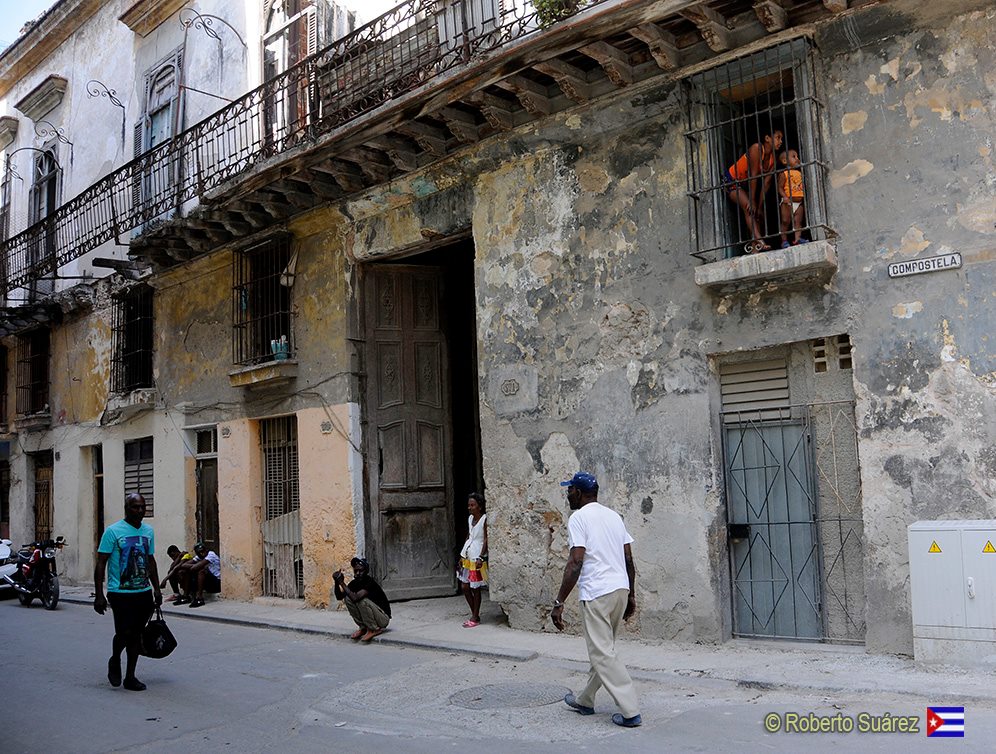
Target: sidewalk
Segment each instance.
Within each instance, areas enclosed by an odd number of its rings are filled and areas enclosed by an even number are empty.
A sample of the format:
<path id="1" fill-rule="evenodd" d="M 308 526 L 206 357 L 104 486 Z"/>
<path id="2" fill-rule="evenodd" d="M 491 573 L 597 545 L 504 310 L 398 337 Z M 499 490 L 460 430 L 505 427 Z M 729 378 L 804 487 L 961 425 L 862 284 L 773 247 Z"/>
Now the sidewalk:
<path id="1" fill-rule="evenodd" d="M 967 668 L 920 664 L 895 656 L 865 654 L 862 648 L 793 643 L 734 640 L 717 646 L 684 643 L 623 640 L 620 653 L 637 679 L 666 682 L 668 678 L 728 683 L 763 689 L 795 689 L 833 693 L 890 693 L 928 697 L 933 700 L 989 702 L 996 705 L 996 686 L 992 667 Z M 463 653 L 525 662 L 539 657 L 587 665 L 587 651 L 581 636 L 510 629 L 504 622 L 499 606 L 484 599 L 481 626 L 468 630 L 461 625 L 469 612 L 462 596 L 394 603 L 391 627 L 374 641 L 382 644 Z M 345 640 L 355 627 L 345 609 L 322 610 L 310 608 L 297 601 L 261 598 L 249 603 L 215 598 L 197 610 L 165 603 L 163 612 L 172 616 L 329 636 Z M 62 602 L 92 605 L 92 587 L 63 586 Z"/>

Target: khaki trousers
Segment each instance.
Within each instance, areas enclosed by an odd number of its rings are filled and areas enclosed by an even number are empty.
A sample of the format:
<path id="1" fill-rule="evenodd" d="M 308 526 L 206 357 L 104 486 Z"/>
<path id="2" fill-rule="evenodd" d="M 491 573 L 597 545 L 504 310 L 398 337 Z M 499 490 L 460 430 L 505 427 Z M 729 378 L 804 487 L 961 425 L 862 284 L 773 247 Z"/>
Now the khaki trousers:
<path id="1" fill-rule="evenodd" d="M 382 629 L 388 626 L 390 618 L 378 605 L 368 598 L 355 602 L 347 597 L 344 601 L 347 609 L 352 618 L 359 628 Z"/>
<path id="2" fill-rule="evenodd" d="M 587 685 L 576 698 L 577 703 L 593 708 L 596 693 L 603 685 L 615 702 L 623 716 L 628 718 L 639 714 L 638 700 L 633 682 L 625 666 L 617 656 L 615 644 L 629 597 L 629 589 L 620 589 L 592 600 L 580 602 L 583 633 L 587 646 L 591 668 Z"/>

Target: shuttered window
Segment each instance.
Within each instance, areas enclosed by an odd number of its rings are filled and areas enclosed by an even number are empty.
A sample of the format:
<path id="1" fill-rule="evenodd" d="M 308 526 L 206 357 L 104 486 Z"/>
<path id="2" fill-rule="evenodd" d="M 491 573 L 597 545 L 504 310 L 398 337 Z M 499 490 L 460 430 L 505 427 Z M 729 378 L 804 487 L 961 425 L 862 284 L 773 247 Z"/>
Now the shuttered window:
<path id="1" fill-rule="evenodd" d="M 738 421 L 742 418 L 777 418 L 790 405 L 787 362 L 784 358 L 721 365 L 720 370 L 720 377 L 723 412 L 726 421 Z M 743 417 L 742 414 L 753 414 L 749 417 Z"/>
<path id="2" fill-rule="evenodd" d="M 291 416 L 260 421 L 260 442 L 262 451 L 265 518 L 267 522 L 300 508 L 297 433 L 296 417 Z"/>
<path id="3" fill-rule="evenodd" d="M 146 517 L 152 517 L 154 513 L 153 482 L 153 437 L 149 437 L 130 441 L 125 443 L 124 448 L 125 461 L 124 465 L 125 495 L 136 492 L 142 495 L 146 503 Z"/>

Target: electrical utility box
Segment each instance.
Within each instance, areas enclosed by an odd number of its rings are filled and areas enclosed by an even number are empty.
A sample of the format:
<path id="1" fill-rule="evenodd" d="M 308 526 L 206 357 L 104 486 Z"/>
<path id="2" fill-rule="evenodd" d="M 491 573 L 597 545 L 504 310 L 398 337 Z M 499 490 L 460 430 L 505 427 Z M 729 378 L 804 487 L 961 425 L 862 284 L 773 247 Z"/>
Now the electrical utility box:
<path id="1" fill-rule="evenodd" d="M 952 520 L 948 521 L 920 521 L 908 526 L 908 536 L 915 659 L 919 661 L 967 664 L 996 663 L 996 520 Z"/>

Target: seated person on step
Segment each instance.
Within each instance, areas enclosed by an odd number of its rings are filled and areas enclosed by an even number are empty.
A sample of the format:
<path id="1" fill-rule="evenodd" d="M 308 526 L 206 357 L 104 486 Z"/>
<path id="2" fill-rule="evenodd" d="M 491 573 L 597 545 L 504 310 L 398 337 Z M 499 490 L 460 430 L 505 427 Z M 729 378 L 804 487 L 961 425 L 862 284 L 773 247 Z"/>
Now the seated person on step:
<path id="1" fill-rule="evenodd" d="M 391 619 L 391 609 L 389 601 L 379 584 L 369 574 L 369 564 L 365 558 L 353 557 L 351 563 L 355 578 L 346 586 L 343 570 L 337 570 L 333 575 L 335 598 L 345 603 L 347 609 L 358 628 L 349 638 L 366 642 L 383 632 Z"/>
<path id="2" fill-rule="evenodd" d="M 203 543 L 199 543 L 194 546 L 195 557 L 189 562 L 180 566 L 180 579 L 185 594 L 174 602 L 180 604 L 189 601 L 191 609 L 204 605 L 204 592 L 219 593 L 221 586 L 220 581 L 221 573 L 219 556 L 214 552 L 209 550 Z"/>
<path id="3" fill-rule="evenodd" d="M 173 593 L 167 601 L 179 600 L 181 595 L 180 571 L 180 567 L 193 559 L 193 555 L 186 551 L 182 551 L 174 544 L 168 547 L 166 551 L 171 560 L 166 576 L 162 580 L 160 584 L 160 589 L 164 589 L 168 581 L 172 589 Z"/>

